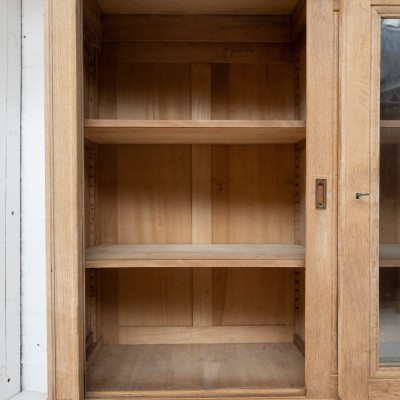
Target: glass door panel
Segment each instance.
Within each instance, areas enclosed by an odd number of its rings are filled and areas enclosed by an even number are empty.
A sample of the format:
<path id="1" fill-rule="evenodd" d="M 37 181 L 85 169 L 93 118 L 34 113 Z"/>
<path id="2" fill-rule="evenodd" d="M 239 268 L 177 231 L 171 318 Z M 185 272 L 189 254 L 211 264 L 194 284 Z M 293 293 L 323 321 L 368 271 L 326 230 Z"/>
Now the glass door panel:
<path id="1" fill-rule="evenodd" d="M 381 66 L 380 89 L 380 187 L 379 224 L 380 261 L 379 276 L 379 361 L 381 366 L 400 366 L 400 19 L 382 19 L 381 26 Z"/>

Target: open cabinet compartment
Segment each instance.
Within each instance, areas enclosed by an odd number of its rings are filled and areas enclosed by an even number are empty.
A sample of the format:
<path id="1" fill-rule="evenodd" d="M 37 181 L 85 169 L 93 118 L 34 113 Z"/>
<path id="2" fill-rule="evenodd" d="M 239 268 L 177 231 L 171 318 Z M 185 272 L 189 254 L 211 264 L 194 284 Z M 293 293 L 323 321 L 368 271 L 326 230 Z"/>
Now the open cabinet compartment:
<path id="1" fill-rule="evenodd" d="M 125 395 L 147 397 L 253 395 L 304 396 L 305 272 L 305 194 L 306 166 L 305 83 L 305 2 L 283 1 L 281 8 L 252 1 L 241 9 L 235 1 L 223 7 L 194 3 L 188 13 L 183 2 L 172 1 L 167 5 L 154 9 L 143 0 L 136 8 L 120 7 L 120 2 L 90 0 L 84 3 L 85 153 L 85 268 L 86 398 L 95 398 Z"/>

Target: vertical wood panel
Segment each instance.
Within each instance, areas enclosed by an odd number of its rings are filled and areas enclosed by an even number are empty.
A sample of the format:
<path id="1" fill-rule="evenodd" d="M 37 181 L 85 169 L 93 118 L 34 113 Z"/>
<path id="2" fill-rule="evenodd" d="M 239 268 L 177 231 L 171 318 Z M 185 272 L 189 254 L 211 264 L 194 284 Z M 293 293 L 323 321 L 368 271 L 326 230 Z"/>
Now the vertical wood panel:
<path id="1" fill-rule="evenodd" d="M 119 272 L 119 297 L 118 304 L 119 322 L 118 326 L 124 327 L 133 326 L 192 326 L 192 283 L 191 270 L 184 268 L 137 268 L 135 269 L 121 269 Z"/>
<path id="2" fill-rule="evenodd" d="M 287 295 L 286 289 L 287 273 L 285 269 L 266 269 L 258 268 L 254 269 L 238 268 L 219 268 L 213 270 L 213 326 L 263 325 L 286 325 L 287 321 L 286 317 Z M 287 300 L 292 303 L 292 297 Z"/>
<path id="3" fill-rule="evenodd" d="M 205 145 L 192 145 L 192 244 L 210 244 L 212 241 L 211 224 L 211 146 Z M 203 120 L 211 119 L 211 65 L 207 63 L 196 63 L 191 65 L 191 116 L 193 120 Z M 193 326 L 212 326 L 212 268 L 195 268 L 192 270 L 193 276 Z"/>
<path id="4" fill-rule="evenodd" d="M 118 235 L 119 243 L 157 243 L 161 244 L 186 243 L 192 243 L 191 196 L 191 146 L 160 146 L 156 145 L 146 146 L 122 146 L 118 146 Z"/>
<path id="5" fill-rule="evenodd" d="M 342 135 L 340 183 L 339 191 L 340 201 L 339 228 L 339 388 L 339 396 L 355 400 L 368 398 L 369 363 L 369 338 L 370 326 L 369 322 L 370 302 L 369 296 L 370 278 L 370 196 L 356 201 L 355 192 L 370 192 L 370 172 L 371 92 L 371 10 L 370 3 L 363 0 L 342 1 L 341 38 L 342 63 L 341 68 L 341 93 Z"/>
<path id="6" fill-rule="evenodd" d="M 82 96 L 81 57 L 82 59 L 81 36 L 82 17 L 80 1 L 59 2 L 46 0 L 46 168 L 47 226 L 48 295 L 49 335 L 49 398 L 79 399 L 83 397 L 83 336 L 83 270 L 82 265 L 83 223 L 82 219 L 83 199 L 83 174 L 82 161 L 83 155 L 82 112 L 80 103 Z"/>
<path id="7" fill-rule="evenodd" d="M 116 55 L 116 43 L 108 42 L 103 44 L 102 50 L 100 54 L 99 69 L 98 96 L 98 110 L 99 118 L 106 119 L 117 119 L 117 78 Z"/>
<path id="8" fill-rule="evenodd" d="M 191 84 L 190 79 L 190 64 L 171 64 L 167 63 L 159 64 L 128 64 L 122 63 L 117 65 L 117 107 L 119 119 L 147 119 L 151 120 L 186 119 L 190 119 L 191 114 L 190 99 Z"/>
<path id="9" fill-rule="evenodd" d="M 213 191 L 213 212 L 212 216 L 213 230 L 213 243 L 252 243 L 256 244 L 271 243 L 294 243 L 294 147 L 289 145 L 250 146 L 213 146 L 212 163 Z"/>
<path id="10" fill-rule="evenodd" d="M 332 336 L 333 322 L 332 284 L 336 270 L 337 211 L 336 204 L 336 170 L 337 172 L 335 117 L 334 113 L 336 100 L 334 95 L 335 79 L 335 62 L 334 39 L 335 35 L 333 5 L 332 1 L 307 0 L 307 139 L 306 162 L 307 166 L 306 193 L 306 315 L 306 330 L 305 334 L 306 344 L 306 379 L 307 395 L 311 398 L 330 398 L 331 386 L 332 350 L 335 346 Z M 315 181 L 318 177 L 327 179 L 327 210 L 315 210 Z"/>
<path id="11" fill-rule="evenodd" d="M 102 145 L 98 147 L 96 164 L 97 186 L 97 209 L 96 218 L 97 216 L 96 227 L 97 231 L 96 238 L 96 244 L 118 244 L 118 201 L 117 166 L 117 146 L 113 145 Z"/>
<path id="12" fill-rule="evenodd" d="M 283 119 L 295 119 L 295 90 L 294 86 L 295 80 L 295 74 L 294 63 L 278 63 L 276 64 L 212 64 L 212 119 Z"/>

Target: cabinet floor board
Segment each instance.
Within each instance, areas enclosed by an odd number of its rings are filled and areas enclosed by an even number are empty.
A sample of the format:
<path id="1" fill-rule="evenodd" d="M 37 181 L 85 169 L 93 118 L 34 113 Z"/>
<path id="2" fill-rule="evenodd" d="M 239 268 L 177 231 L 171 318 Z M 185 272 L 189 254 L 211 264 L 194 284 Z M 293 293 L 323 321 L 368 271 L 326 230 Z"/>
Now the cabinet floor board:
<path id="1" fill-rule="evenodd" d="M 104 345 L 89 369 L 86 376 L 86 397 L 95 397 L 106 393 L 110 395 L 119 393 L 130 394 L 137 392 L 195 391 L 216 391 L 225 389 L 274 390 L 293 390 L 299 395 L 304 394 L 304 357 L 293 343 L 282 343 L 268 344 L 228 344 L 152 345 Z"/>

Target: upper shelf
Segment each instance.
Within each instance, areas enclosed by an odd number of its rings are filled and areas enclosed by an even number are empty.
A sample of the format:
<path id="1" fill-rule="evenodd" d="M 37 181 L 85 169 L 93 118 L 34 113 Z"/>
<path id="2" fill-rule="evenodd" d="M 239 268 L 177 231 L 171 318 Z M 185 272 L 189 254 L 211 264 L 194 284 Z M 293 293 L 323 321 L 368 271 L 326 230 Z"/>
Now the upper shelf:
<path id="1" fill-rule="evenodd" d="M 136 267 L 283 267 L 300 268 L 304 267 L 304 246 L 290 244 L 274 245 L 217 244 L 203 245 L 181 244 L 120 244 L 118 245 L 101 245 L 86 249 L 86 268 L 113 268 Z"/>
<path id="2" fill-rule="evenodd" d="M 380 261 L 379 263 L 380 267 L 400 267 L 400 244 L 381 244 L 379 247 L 379 257 Z"/>
<path id="3" fill-rule="evenodd" d="M 253 120 L 96 120 L 90 119 L 85 121 L 85 137 L 93 142 L 101 144 L 294 144 L 306 138 L 306 126 L 305 121 L 295 120 L 271 120 L 267 121 Z"/>
<path id="4" fill-rule="evenodd" d="M 381 143 L 386 144 L 399 144 L 400 142 L 400 120 L 382 120 L 380 121 L 381 133 Z"/>

